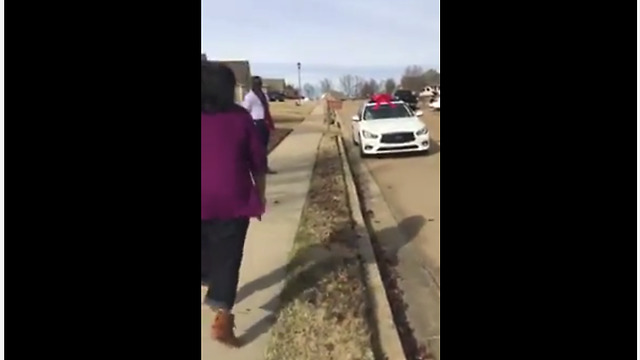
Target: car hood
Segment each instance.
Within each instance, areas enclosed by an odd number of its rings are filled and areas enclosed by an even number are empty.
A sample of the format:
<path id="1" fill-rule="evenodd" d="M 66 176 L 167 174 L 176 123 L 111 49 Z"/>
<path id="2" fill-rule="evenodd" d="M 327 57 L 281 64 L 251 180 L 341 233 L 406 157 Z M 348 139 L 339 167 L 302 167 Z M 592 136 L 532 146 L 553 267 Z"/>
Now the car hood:
<path id="1" fill-rule="evenodd" d="M 410 117 L 408 118 L 396 118 L 380 120 L 376 120 L 360 121 L 360 127 L 362 130 L 366 130 L 375 134 L 380 134 L 396 132 L 415 132 L 425 127 L 424 123 L 415 117 Z"/>

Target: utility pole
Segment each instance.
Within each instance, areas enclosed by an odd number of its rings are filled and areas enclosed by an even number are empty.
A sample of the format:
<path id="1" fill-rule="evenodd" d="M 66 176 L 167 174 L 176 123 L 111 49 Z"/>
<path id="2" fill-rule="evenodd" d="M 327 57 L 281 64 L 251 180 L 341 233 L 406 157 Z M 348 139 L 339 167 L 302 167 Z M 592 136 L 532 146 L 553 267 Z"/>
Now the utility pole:
<path id="1" fill-rule="evenodd" d="M 298 105 L 301 105 L 302 94 L 301 79 L 301 63 L 299 62 L 297 62 L 298 78 L 298 83 L 299 87 L 298 88 Z"/>

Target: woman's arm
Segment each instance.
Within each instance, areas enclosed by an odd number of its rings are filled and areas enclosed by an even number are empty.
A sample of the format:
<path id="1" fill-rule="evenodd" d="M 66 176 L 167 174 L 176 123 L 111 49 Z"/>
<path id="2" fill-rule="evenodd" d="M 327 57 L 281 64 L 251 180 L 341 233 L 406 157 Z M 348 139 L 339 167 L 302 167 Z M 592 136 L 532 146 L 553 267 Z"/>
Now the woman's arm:
<path id="1" fill-rule="evenodd" d="M 267 161 L 267 151 L 261 141 L 258 131 L 249 114 L 247 114 L 246 124 L 248 141 L 247 140 L 248 148 L 248 153 L 250 170 L 256 186 L 265 205 L 266 183 Z"/>
<path id="2" fill-rule="evenodd" d="M 266 206 L 266 177 L 264 173 L 256 175 L 253 175 L 254 180 L 260 196 L 263 206 Z"/>

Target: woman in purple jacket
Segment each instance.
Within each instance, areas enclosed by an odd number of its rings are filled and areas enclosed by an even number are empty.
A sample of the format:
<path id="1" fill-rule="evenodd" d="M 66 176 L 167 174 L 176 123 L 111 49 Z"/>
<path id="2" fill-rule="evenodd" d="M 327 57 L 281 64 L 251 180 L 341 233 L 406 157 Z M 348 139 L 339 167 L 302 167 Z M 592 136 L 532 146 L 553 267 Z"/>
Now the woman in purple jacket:
<path id="1" fill-rule="evenodd" d="M 241 345 L 233 332 L 234 320 L 232 312 L 237 290 L 239 273 L 245 239 L 251 217 L 260 217 L 264 212 L 265 196 L 266 150 L 261 141 L 251 117 L 245 109 L 234 102 L 236 81 L 233 73 L 227 66 L 208 63 L 203 63 L 201 70 L 201 280 L 209 286 L 204 300 L 216 313 L 215 319 L 212 325 L 212 338 L 235 348 Z"/>

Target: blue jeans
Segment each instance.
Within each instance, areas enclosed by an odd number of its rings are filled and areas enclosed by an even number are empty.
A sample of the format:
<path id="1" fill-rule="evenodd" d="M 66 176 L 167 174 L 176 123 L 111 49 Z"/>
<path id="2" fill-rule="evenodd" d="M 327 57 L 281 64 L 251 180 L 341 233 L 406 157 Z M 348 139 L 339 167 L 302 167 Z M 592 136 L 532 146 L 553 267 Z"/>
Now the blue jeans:
<path id="1" fill-rule="evenodd" d="M 208 289 L 203 302 L 215 310 L 223 309 L 231 311 L 234 305 L 237 293 L 240 266 L 242 261 L 244 244 L 249 224 L 249 218 L 238 218 L 234 219 L 221 219 L 201 220 L 201 283 L 208 285 Z"/>

